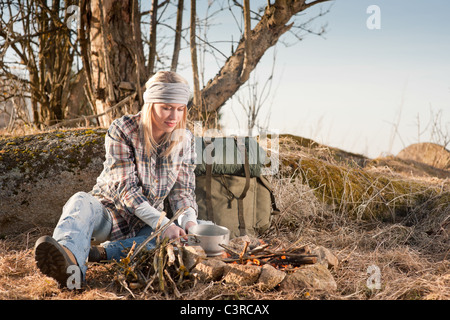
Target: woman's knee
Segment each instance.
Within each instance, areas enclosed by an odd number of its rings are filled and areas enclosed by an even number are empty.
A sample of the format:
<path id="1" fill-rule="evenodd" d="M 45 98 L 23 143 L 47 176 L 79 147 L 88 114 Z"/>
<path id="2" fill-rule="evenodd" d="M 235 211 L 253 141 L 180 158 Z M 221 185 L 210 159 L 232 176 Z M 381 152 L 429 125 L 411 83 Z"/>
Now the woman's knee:
<path id="1" fill-rule="evenodd" d="M 76 193 L 70 198 L 81 199 L 87 199 L 91 197 L 92 196 L 88 193 L 83 191 L 81 191 Z"/>
<path id="2" fill-rule="evenodd" d="M 68 200 L 64 206 L 63 210 L 63 214 L 65 213 L 67 214 L 71 212 L 74 212 L 83 213 L 91 210 L 91 204 L 90 197 L 92 196 L 85 192 L 77 192 Z"/>

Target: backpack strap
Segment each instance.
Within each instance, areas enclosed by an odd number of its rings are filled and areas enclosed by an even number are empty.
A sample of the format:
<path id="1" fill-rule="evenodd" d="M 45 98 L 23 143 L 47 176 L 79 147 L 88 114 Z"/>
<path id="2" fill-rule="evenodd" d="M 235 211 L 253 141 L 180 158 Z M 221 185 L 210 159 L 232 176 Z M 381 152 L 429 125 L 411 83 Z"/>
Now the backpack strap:
<path id="1" fill-rule="evenodd" d="M 206 161 L 205 170 L 206 168 L 205 176 L 206 190 L 205 201 L 207 213 L 207 217 L 208 221 L 213 221 L 214 213 L 213 215 L 212 197 L 212 193 L 211 195 L 212 189 L 212 158 L 210 153 L 206 153 Z M 205 145 L 212 143 L 211 140 L 205 140 Z"/>
<path id="2" fill-rule="evenodd" d="M 242 145 L 238 143 L 237 137 L 234 137 L 237 148 L 244 156 L 244 172 L 246 180 L 244 188 L 239 198 L 233 195 L 237 200 L 238 208 L 238 218 L 240 234 L 241 236 L 246 235 L 245 227 L 244 212 L 244 205 L 243 201 L 249 189 L 250 185 L 250 171 L 249 160 L 247 151 L 245 147 L 245 143 Z M 206 188 L 205 193 L 205 201 L 207 213 L 207 218 L 209 221 L 213 221 L 214 213 L 213 215 L 212 196 L 212 160 L 210 156 L 210 153 L 206 153 L 206 161 L 205 170 L 206 168 L 205 177 Z M 211 140 L 205 140 L 205 145 L 212 143 Z M 232 195 L 231 191 L 227 190 L 231 193 Z"/>
<path id="3" fill-rule="evenodd" d="M 278 209 L 273 191 L 273 187 L 265 176 L 261 175 L 259 178 L 259 180 L 269 192 L 270 193 L 272 210 L 271 214 L 273 215 L 277 215 L 280 214 L 280 210 Z"/>
<path id="4" fill-rule="evenodd" d="M 244 153 L 244 171 L 246 180 L 245 185 L 243 191 L 239 197 L 237 198 L 238 206 L 238 216 L 240 235 L 242 236 L 246 235 L 245 227 L 244 212 L 244 206 L 243 201 L 245 197 L 250 186 L 250 175 L 249 160 L 247 151 L 245 147 L 245 141 L 243 145 L 242 144 L 238 144 L 237 137 L 233 137 L 235 138 L 235 142 L 237 146 L 237 149 L 241 151 L 241 154 Z"/>

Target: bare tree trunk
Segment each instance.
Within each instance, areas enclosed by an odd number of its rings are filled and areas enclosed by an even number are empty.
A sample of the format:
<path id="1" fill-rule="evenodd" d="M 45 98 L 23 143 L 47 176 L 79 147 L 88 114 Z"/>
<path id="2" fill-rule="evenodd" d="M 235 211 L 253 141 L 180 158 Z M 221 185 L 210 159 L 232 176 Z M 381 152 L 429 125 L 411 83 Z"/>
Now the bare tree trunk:
<path id="1" fill-rule="evenodd" d="M 196 38 L 195 40 L 196 34 L 196 0 L 191 0 L 191 4 L 190 27 L 190 46 L 191 58 L 193 77 L 194 93 L 193 98 L 193 108 L 199 112 L 203 111 L 202 108 L 201 96 L 199 84 L 198 65 L 197 57 Z"/>
<path id="2" fill-rule="evenodd" d="M 84 86 L 84 91 L 89 105 L 93 114 L 97 113 L 96 112 L 95 105 L 95 99 L 93 91 L 94 89 L 92 77 L 92 71 L 90 55 L 90 24 L 88 24 L 88 12 L 90 15 L 90 8 L 88 5 L 89 0 L 80 0 L 80 28 L 78 28 L 78 39 L 80 46 L 80 55 L 82 60 L 83 66 L 83 71 L 85 75 L 86 82 Z M 98 119 L 96 119 L 97 125 L 99 124 Z"/>
<path id="3" fill-rule="evenodd" d="M 50 8 L 43 2 L 39 2 L 38 25 L 40 34 L 39 39 L 39 49 L 38 58 L 39 64 L 40 118 L 39 122 L 43 122 L 48 126 L 64 119 L 67 98 L 70 81 L 69 80 L 73 59 L 73 55 L 71 51 L 71 47 L 68 30 L 59 26 L 60 22 L 59 18 L 60 4 L 60 0 L 53 0 Z"/>
<path id="4" fill-rule="evenodd" d="M 130 89 L 136 90 L 144 84 L 147 77 L 145 67 L 140 28 L 140 15 L 138 11 L 137 0 L 118 1 L 108 0 L 91 0 L 90 14 L 85 22 L 88 30 L 89 48 L 87 55 L 90 67 L 91 89 L 93 96 L 94 104 L 97 114 L 105 114 L 98 119 L 101 126 L 109 126 L 113 120 L 127 112 L 137 112 L 140 107 L 134 102 L 132 109 L 119 109 L 111 110 L 111 108 L 130 94 Z"/>
<path id="5" fill-rule="evenodd" d="M 154 74 L 155 72 L 155 62 L 156 52 L 157 30 L 157 16 L 158 4 L 158 0 L 152 0 L 152 4 L 150 12 L 150 40 L 149 47 L 148 68 L 148 72 L 150 76 Z"/>
<path id="6" fill-rule="evenodd" d="M 87 101 L 87 97 L 85 94 L 84 89 L 86 85 L 86 78 L 84 70 L 80 70 L 73 81 L 70 92 L 67 99 L 67 106 L 66 113 L 64 119 L 70 119 L 80 117 L 80 115 L 89 115 L 92 110 L 86 109 Z M 73 124 L 76 125 L 85 125 L 84 121 Z"/>
<path id="7" fill-rule="evenodd" d="M 171 71 L 176 72 L 178 64 L 179 54 L 181 46 L 181 38 L 182 22 L 184 6 L 184 0 L 178 0 L 177 14 L 176 25 L 176 29 L 173 53 L 171 67 Z"/>
<path id="8" fill-rule="evenodd" d="M 265 52 L 276 43 L 281 36 L 291 28 L 293 24 L 287 24 L 294 15 L 316 4 L 324 2 L 329 0 L 321 0 L 311 1 L 307 4 L 305 0 L 276 0 L 274 4 L 266 7 L 265 13 L 250 34 L 250 41 L 259 45 L 251 46 L 250 56 L 251 60 L 248 66 L 250 71 L 254 69 Z M 229 57 L 224 65 L 216 76 L 208 82 L 201 92 L 202 98 L 202 102 L 208 112 L 215 111 L 219 109 L 239 88 L 242 84 L 241 77 L 245 56 L 245 41 L 242 39 L 232 56 Z"/>
<path id="9" fill-rule="evenodd" d="M 248 80 L 251 70 L 250 66 L 251 62 L 252 43 L 250 35 L 251 30 L 250 9 L 250 0 L 244 0 L 244 7 L 243 5 L 244 17 L 245 31 L 244 35 L 245 41 L 245 50 L 244 61 L 241 75 L 240 76 L 240 80 L 243 84 Z"/>
<path id="10" fill-rule="evenodd" d="M 104 9 L 100 5 L 100 0 L 92 0 L 90 4 L 90 10 L 92 18 L 90 20 L 90 51 L 87 55 L 90 57 L 91 67 L 92 90 L 94 95 L 93 100 L 96 114 L 101 114 L 107 109 L 109 104 L 113 104 L 114 101 L 107 102 L 108 92 L 108 80 L 107 71 L 108 69 L 106 65 L 107 49 L 103 46 L 105 45 L 102 33 L 102 22 L 100 11 Z M 100 126 L 107 126 L 112 119 L 108 119 L 108 116 L 104 116 L 98 119 Z M 110 2 L 106 0 L 105 3 Z"/>
<path id="11" fill-rule="evenodd" d="M 133 51 L 136 73 L 136 90 L 138 97 L 139 106 L 143 106 L 143 99 L 141 87 L 141 82 L 142 84 L 140 70 L 146 66 L 141 66 L 141 60 L 139 59 L 139 55 L 138 50 L 134 47 L 129 48 Z M 140 16 L 138 15 L 139 12 L 136 7 L 138 5 L 137 1 L 132 1 L 131 20 L 131 27 L 133 38 L 134 43 L 139 43 L 137 42 L 142 40 L 141 39 L 137 39 L 136 36 L 136 20 L 140 22 L 140 19 L 136 19 L 136 15 Z"/>

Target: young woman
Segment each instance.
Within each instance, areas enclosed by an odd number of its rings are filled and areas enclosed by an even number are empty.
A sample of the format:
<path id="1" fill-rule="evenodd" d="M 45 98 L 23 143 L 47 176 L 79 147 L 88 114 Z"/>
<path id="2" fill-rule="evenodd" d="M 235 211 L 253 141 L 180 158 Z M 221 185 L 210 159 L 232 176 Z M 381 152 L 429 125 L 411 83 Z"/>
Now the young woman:
<path id="1" fill-rule="evenodd" d="M 166 229 L 163 236 L 174 239 L 185 236 L 190 227 L 197 224 L 197 205 L 195 199 L 195 154 L 194 139 L 192 133 L 186 129 L 187 108 L 190 92 L 187 81 L 176 73 L 163 71 L 157 73 L 147 81 L 143 108 L 138 114 L 123 117 L 114 121 L 108 130 L 105 140 L 106 158 L 103 171 L 98 178 L 96 184 L 90 193 L 79 192 L 72 196 L 66 204 L 52 237 L 43 235 L 35 244 L 35 257 L 38 267 L 43 273 L 56 279 L 64 287 L 68 278 L 68 267 L 75 264 L 79 267 L 84 278 L 87 269 L 86 262 L 88 258 L 92 261 L 120 259 L 124 247 L 131 247 L 133 241 L 139 244 L 149 236 L 156 226 L 164 206 L 164 200 L 168 198 L 172 211 L 184 210 L 177 222 Z M 102 245 L 91 248 L 91 240 Z M 166 216 L 161 225 L 166 224 L 169 220 Z"/>

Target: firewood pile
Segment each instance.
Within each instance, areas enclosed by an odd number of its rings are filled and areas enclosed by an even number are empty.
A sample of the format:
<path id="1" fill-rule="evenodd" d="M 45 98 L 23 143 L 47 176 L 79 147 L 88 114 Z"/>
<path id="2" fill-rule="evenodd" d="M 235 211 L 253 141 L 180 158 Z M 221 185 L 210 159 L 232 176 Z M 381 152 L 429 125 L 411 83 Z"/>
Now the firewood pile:
<path id="1" fill-rule="evenodd" d="M 260 239 L 251 239 L 247 236 L 238 238 L 230 245 L 220 245 L 224 248 L 225 252 L 222 260 L 227 263 L 234 263 L 261 266 L 265 264 L 269 264 L 278 269 L 287 272 L 294 271 L 303 265 L 313 264 L 317 262 L 317 255 L 311 253 L 309 246 L 290 246 L 287 248 L 279 248 L 279 245 L 272 245 Z"/>
<path id="2" fill-rule="evenodd" d="M 192 278 L 189 276 L 189 272 L 184 262 L 183 254 L 184 250 L 180 242 L 163 239 L 154 249 L 150 250 L 143 249 L 136 255 L 134 255 L 135 246 L 133 246 L 126 257 L 115 263 L 114 268 L 116 272 L 116 281 L 135 298 L 137 293 L 144 295 L 148 292 L 161 292 L 168 296 L 172 293 L 175 297 L 180 298 L 180 290 L 193 284 Z"/>
<path id="3" fill-rule="evenodd" d="M 183 246 L 179 240 L 161 239 L 161 235 L 178 217 L 185 209 L 181 207 L 165 226 L 160 225 L 166 213 L 162 212 L 161 216 L 157 224 L 156 229 L 145 241 L 138 246 L 133 245 L 126 257 L 115 263 L 116 281 L 136 299 L 134 291 L 141 291 L 140 294 L 145 295 L 148 290 L 161 292 L 168 296 L 172 292 L 177 299 L 181 297 L 179 290 L 192 282 L 189 276 L 188 268 L 185 265 L 183 254 Z M 146 244 L 156 238 L 156 247 L 151 250 L 146 250 Z"/>

